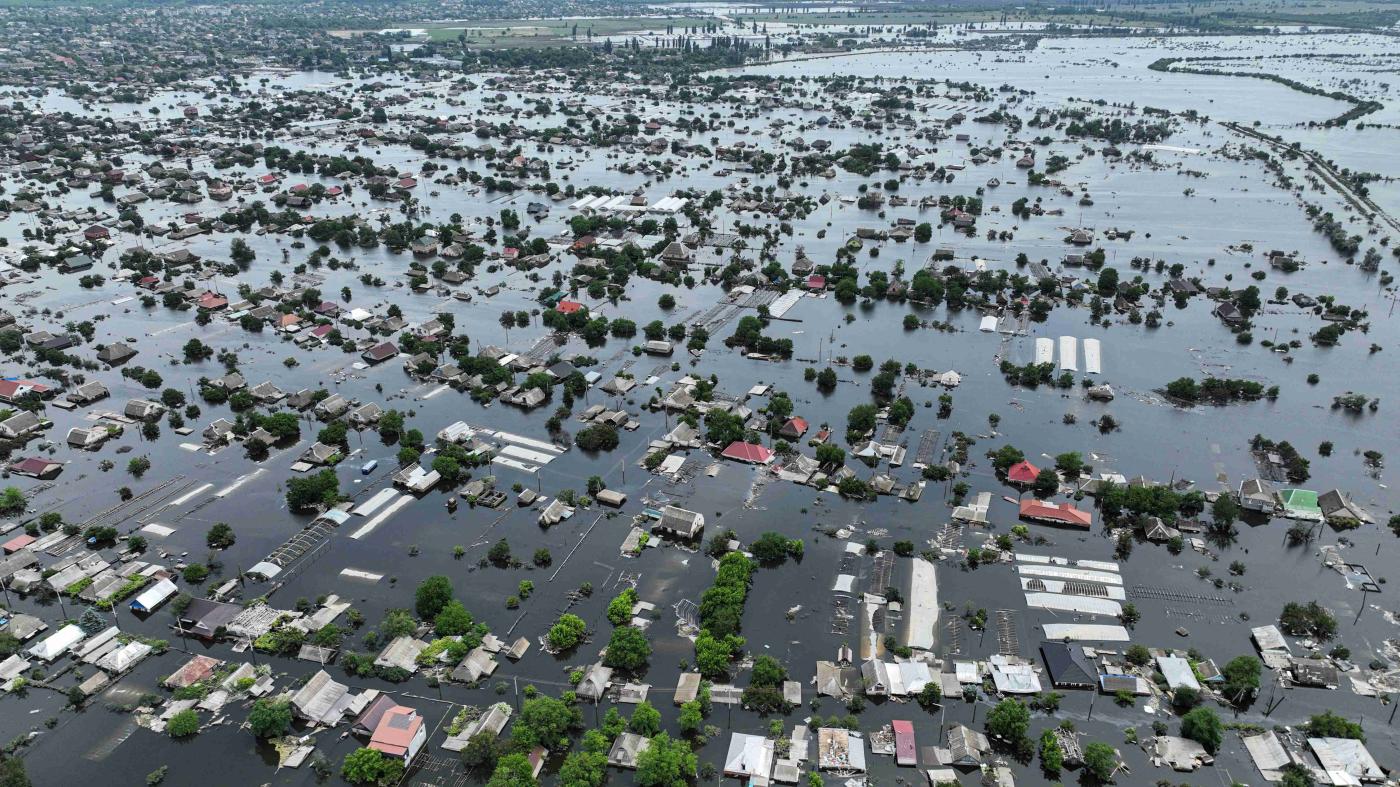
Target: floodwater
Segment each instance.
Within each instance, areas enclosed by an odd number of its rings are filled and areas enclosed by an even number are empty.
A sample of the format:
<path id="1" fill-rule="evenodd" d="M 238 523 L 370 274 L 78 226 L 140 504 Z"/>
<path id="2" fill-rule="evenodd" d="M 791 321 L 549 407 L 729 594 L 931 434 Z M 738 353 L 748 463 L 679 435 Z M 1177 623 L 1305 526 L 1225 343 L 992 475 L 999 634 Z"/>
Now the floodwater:
<path id="1" fill-rule="evenodd" d="M 1247 447 L 1252 434 L 1290 441 L 1312 460 L 1311 489 L 1345 488 L 1383 522 L 1398 502 L 1382 476 L 1367 475 L 1359 451 L 1400 456 L 1400 439 L 1388 414 L 1397 365 L 1392 302 L 1377 280 L 1337 259 L 1294 202 L 1257 165 L 1220 155 L 1222 145 L 1240 142 L 1216 124 L 1183 124 L 1167 143 L 1201 153 L 1155 152 L 1156 169 L 1089 155 L 1061 175 L 1095 204 L 1026 186 L 1013 158 L 959 172 L 952 183 L 905 182 L 903 196 L 970 194 L 999 177 L 975 238 L 940 227 L 929 245 L 882 243 L 878 257 L 859 254 L 861 273 L 923 266 L 934 246 L 953 245 L 961 263 L 1013 270 L 1017 252 L 1058 266 L 1068 227 L 1133 229 L 1132 241 L 1105 241 L 1110 263 L 1128 278 L 1134 256 L 1180 264 L 1210 285 L 1244 284 L 1271 247 L 1294 251 L 1310 264 L 1293 275 L 1269 271 L 1259 288 L 1322 295 L 1370 311 L 1370 336 L 1349 332 L 1337 348 L 1314 348 L 1306 338 L 1321 320 L 1290 306 L 1270 306 L 1256 321 L 1254 339 L 1303 340 L 1288 356 L 1238 344 L 1199 297 L 1182 310 L 1166 303 L 1162 327 L 1089 325 L 1088 310 L 1060 308 L 1016 338 L 978 332 L 979 315 L 940 307 L 915 312 L 956 328 L 891 335 L 910 306 L 882 302 L 845 307 L 830 298 L 805 298 L 768 332 L 795 341 L 795 361 L 750 361 L 721 346 L 733 323 L 718 329 L 695 371 L 719 376 L 721 392 L 738 397 L 759 381 L 791 394 L 798 414 L 843 431 L 846 411 L 868 400 L 868 376 L 842 366 L 837 390 L 824 396 L 801 377 L 811 362 L 863 353 L 963 375 L 950 419 L 935 417 L 938 390 L 908 385 L 917 412 L 905 436 L 912 452 L 924 430 L 977 435 L 967 484 L 994 493 L 990 532 L 1006 532 L 1015 519 L 983 453 L 1011 442 L 1039 465 L 1061 451 L 1080 451 L 1096 468 L 1156 479 L 1190 479 L 1202 490 L 1232 489 L 1257 473 Z M 804 560 L 757 573 L 744 619 L 749 652 L 780 658 L 811 698 L 812 663 L 857 640 L 833 631 L 833 585 L 847 542 L 824 533 L 849 527 L 851 542 L 911 540 L 923 548 L 948 521 L 947 489 L 932 483 L 917 505 L 886 497 L 867 505 L 770 479 L 754 487 L 757 471 L 727 462 L 708 478 L 708 457 L 692 454 L 693 479 L 670 484 L 636 465 L 672 422 L 641 406 L 688 371 L 631 354 L 631 343 L 613 339 L 595 349 L 573 340 L 557 352 L 590 354 L 605 379 L 626 365 L 637 378 L 660 377 L 622 401 L 591 392 L 587 402 L 626 407 L 642 424 L 613 452 L 594 457 L 574 449 L 533 475 L 493 466 L 499 488 L 582 489 L 593 474 L 630 495 L 621 517 L 587 509 L 545 531 L 526 510 L 445 509 L 446 492 L 430 492 L 357 541 L 344 530 L 291 570 L 270 601 L 281 608 L 331 592 L 352 600 L 372 626 L 390 608 L 412 606 L 412 588 L 427 575 L 446 574 L 475 616 L 499 635 L 538 637 L 565 608 L 589 621 L 594 639 L 566 659 L 533 651 L 476 689 L 345 678 L 351 685 L 392 691 L 427 715 L 435 733 L 425 751 L 436 758 L 451 705 L 517 701 L 516 686 L 560 691 L 571 667 L 589 663 L 607 638 L 606 603 L 626 580 L 658 608 L 648 684 L 667 722 L 675 716 L 669 694 L 693 649 L 673 632 L 674 604 L 697 599 L 712 577 L 705 555 L 666 546 L 623 558 L 617 549 L 643 502 L 673 502 L 706 514 L 708 534 L 732 527 L 745 542 L 770 529 L 807 540 Z M 1151 72 L 1145 66 L 1159 57 L 1255 53 L 1280 47 L 1359 51 L 1377 44 L 1370 36 L 1280 38 L 1047 39 L 1035 51 L 868 54 L 758 66 L 748 72 L 799 78 L 829 74 L 962 80 L 1034 91 L 1025 104 L 1052 107 L 1074 98 L 1186 110 L 1262 126 L 1343 162 L 1392 173 L 1393 130 L 1304 129 L 1341 111 L 1339 103 L 1262 81 Z M 1312 547 L 1284 548 L 1282 520 L 1242 529 L 1232 543 L 1211 545 L 1218 558 L 1141 543 L 1121 566 L 1127 588 L 1143 587 L 1136 640 L 1155 647 L 1195 648 L 1221 663 L 1251 651 L 1248 626 L 1271 622 L 1284 601 L 1318 599 L 1335 611 L 1357 664 L 1376 658 L 1393 631 L 1387 590 L 1367 603 L 1318 561 L 1316 545 L 1339 542 L 1329 530 Z M 68 277 L 6 288 L 9 302 L 74 321 L 98 320 L 96 342 L 135 338 L 140 354 L 129 363 L 159 369 L 169 385 L 223 373 L 215 360 L 182 369 L 176 356 L 188 337 L 236 351 L 250 385 L 270 379 L 286 391 L 319 386 L 411 413 L 408 423 L 428 435 L 457 420 L 544 440 L 544 417 L 410 381 L 396 359 L 366 370 L 333 347 L 306 352 L 269 331 L 252 335 L 221 321 L 199 328 L 188 313 L 142 309 L 124 284 L 83 291 Z M 115 488 L 204 490 L 177 506 L 159 493 L 108 518 L 125 533 L 153 521 L 176 529 L 151 549 L 202 561 L 207 526 L 229 521 L 239 541 L 219 557 L 226 578 L 254 564 L 307 522 L 286 510 L 281 479 L 320 426 L 307 421 L 299 445 L 254 464 L 235 446 L 212 455 L 186 449 L 170 430 L 148 442 L 134 429 L 96 454 L 74 454 L 59 483 L 36 494 L 35 507 L 81 522 L 118 503 Z M 244 710 L 185 744 L 156 739 L 99 700 L 79 714 L 61 710 L 62 697 L 38 689 L 4 703 L 0 733 L 41 732 L 26 761 L 36 784 L 74 783 L 118 772 L 135 779 L 165 763 L 171 785 L 207 780 L 212 760 L 227 783 L 311 784 L 311 769 L 273 771 L 275 757 L 237 725 Z M 533 308 L 536 284 L 514 270 L 479 270 L 472 287 L 503 286 L 499 295 L 469 303 L 399 290 L 406 256 L 356 249 L 356 270 L 311 269 L 303 279 L 330 297 L 351 286 L 350 307 L 399 304 L 410 323 L 447 310 L 474 343 L 524 351 L 546 334 L 541 324 L 505 331 L 499 313 Z M 1078 390 L 1010 388 L 997 371 L 997 357 L 1029 363 L 1035 337 L 1101 338 L 1105 380 L 1119 393 L 1111 404 L 1088 402 Z M 1160 778 L 1196 785 L 1257 778 L 1233 734 L 1212 772 L 1158 774 L 1121 731 L 1165 716 L 1112 705 L 1072 691 L 1057 716 L 1122 749 L 1137 784 Z M 1012 569 L 1001 564 L 966 571 L 947 560 L 937 567 L 945 620 L 968 606 L 1008 611 L 1018 653 L 1035 660 L 1040 625 L 1067 616 L 1027 609 Z M 733 181 L 690 160 L 671 178 L 622 173 L 607 150 L 526 152 L 547 158 L 561 182 L 645 191 L 653 200 L 681 188 L 721 189 Z M 1393 765 L 1397 742 L 1382 704 L 1343 692 L 1294 689 L 1272 718 L 1252 707 L 1240 721 L 1293 725 L 1323 707 L 1363 720 L 1376 758 Z M 938 218 L 911 205 L 877 215 L 834 199 L 796 226 L 779 259 L 787 266 L 798 243 L 822 263 L 859 227 Z M 1208 374 L 1264 380 L 1283 389 L 1278 401 L 1186 409 L 1165 405 L 1153 391 L 1176 377 Z M 663 286 L 634 277 L 620 303 L 579 298 L 603 316 L 676 323 L 706 312 L 724 293 L 707 282 L 676 292 L 677 308 L 665 315 L 655 306 Z M 124 693 L 150 691 L 180 663 L 182 649 L 243 661 L 225 645 L 206 646 L 175 637 L 168 609 L 141 621 L 118 609 L 124 630 L 172 639 L 172 654 L 148 661 L 116 684 Z M 522 213 L 531 195 L 469 194 L 423 182 L 417 194 L 430 221 L 461 213 L 472 226 L 510 206 Z M 939 723 L 981 723 L 989 704 L 949 701 L 937 720 L 911 703 L 873 702 L 860 716 L 865 731 L 894 718 L 914 718 L 921 745 L 934 744 Z M 345 492 L 366 496 L 385 485 L 396 449 L 367 432 L 350 436 L 353 454 L 338 470 Z M 1383 579 L 1394 565 L 1394 535 L 1371 526 L 1346 535 L 1346 554 Z M 766 142 L 769 120 L 812 123 L 823 110 L 756 110 L 703 140 Z M 1025 552 L 1112 560 L 1111 538 L 1031 527 L 1049 541 Z M 242 279 L 259 286 L 281 261 L 306 258 L 287 237 L 248 237 L 259 257 Z M 965 123 L 968 143 L 941 142 L 930 155 L 939 163 L 965 163 L 970 146 L 1004 142 L 1000 126 Z M 1003 647 L 996 636 L 946 635 L 940 621 L 938 655 L 981 659 Z M 480 112 L 494 89 L 453 90 L 455 107 L 416 97 L 407 108 L 463 117 Z M 268 90 L 350 90 L 355 85 L 320 72 L 269 78 Z M 1331 397 L 1348 390 L 1381 397 L 1380 413 L 1352 416 L 1330 408 Z M 866 179 L 840 171 L 793 187 L 851 197 Z M 709 722 L 725 730 L 761 732 L 767 720 L 717 704 Z M 1194 573 L 1204 567 L 1220 578 L 1233 559 L 1247 564 L 1241 591 L 1217 590 Z M 526 569 L 477 568 L 490 545 L 505 537 Z M 424 158 L 405 146 L 364 150 L 380 163 L 416 171 Z M 1025 194 L 1065 213 L 1014 222 L 1005 207 Z M 926 108 L 931 119 L 987 110 L 954 92 Z M 149 393 L 115 373 L 100 375 L 114 395 L 98 411 Z M 843 146 L 872 139 L 867 130 L 810 128 L 801 134 Z M 319 749 L 335 764 L 356 745 L 337 730 L 317 735 Z M 874 558 L 857 558 L 858 590 L 881 593 Z M 83 421 L 88 407 L 67 413 L 50 408 L 55 440 Z M 283 688 L 317 666 L 270 658 Z M 1227 598 L 1229 603 L 1168 603 L 1150 597 L 1158 590 Z M 427 761 L 411 783 L 451 784 L 457 777 Z M 226 253 L 227 237 L 198 237 L 191 250 L 214 258 Z M 179 219 L 181 208 L 161 203 L 142 207 L 147 223 Z M 922 779 L 871 756 L 875 780 Z M 153 469 L 139 482 L 123 473 L 126 459 L 145 453 Z M 536 594 L 514 610 L 504 604 L 523 578 L 535 582 Z M 277 142 L 292 149 L 338 150 L 344 142 L 306 139 Z M 722 733 L 701 749 L 701 760 L 720 763 L 728 742 Z M 551 237 L 569 215 L 564 201 L 535 232 Z M 785 718 L 846 713 L 830 698 Z M 873 137 L 894 148 L 913 143 L 906 132 L 888 128 Z M 191 95 L 164 95 L 151 104 L 168 117 Z M 667 117 L 708 109 L 663 101 L 653 111 Z M 17 213 L 0 223 L 12 239 L 34 219 Z M 1104 435 L 1088 423 L 1107 411 L 1123 426 Z M 592 597 L 570 606 L 565 593 L 588 582 Z M 538 548 L 551 550 L 553 566 L 527 567 Z M 987 228 L 1015 229 L 1012 242 L 986 240 Z M 586 95 L 592 105 L 617 110 L 617 96 Z M 1017 768 L 1018 781 L 1045 783 L 1037 768 Z M 204 404 L 196 429 L 227 412 Z M 389 282 L 382 291 L 357 283 L 366 272 Z M 758 219 L 719 211 L 715 226 Z M 78 111 L 76 102 L 49 95 L 46 106 Z M 902 588 L 909 568 L 901 558 L 890 575 Z M 1059 139 L 1048 151 L 1076 155 L 1079 147 Z M 251 599 L 273 588 L 249 582 L 241 596 Z M 908 465 L 891 473 L 907 484 L 918 477 Z M 1395 191 L 1376 189 L 1383 206 L 1394 208 Z M 374 477 L 358 473 L 369 458 L 381 461 Z M 969 528 L 961 543 L 975 547 L 983 535 Z M 1316 456 L 1324 439 L 1336 445 L 1331 458 Z M 555 121 L 535 116 L 520 123 L 545 128 Z M 346 569 L 382 576 L 378 581 L 348 577 Z M 753 185 L 776 185 L 773 176 L 749 176 Z M 344 207 L 322 205 L 312 215 L 338 214 Z M 148 105 L 111 109 L 148 115 Z M 483 172 L 481 161 L 452 163 Z M 1142 272 L 1155 287 L 1166 275 Z M 1254 253 L 1225 251 L 1245 242 Z"/>

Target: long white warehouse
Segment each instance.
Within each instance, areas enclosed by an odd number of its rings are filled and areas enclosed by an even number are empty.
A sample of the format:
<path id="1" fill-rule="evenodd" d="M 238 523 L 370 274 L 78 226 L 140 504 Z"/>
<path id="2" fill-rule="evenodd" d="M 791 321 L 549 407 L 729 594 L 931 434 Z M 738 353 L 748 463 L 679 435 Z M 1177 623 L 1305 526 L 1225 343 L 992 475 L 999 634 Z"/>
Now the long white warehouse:
<path id="1" fill-rule="evenodd" d="M 1060 369 L 1063 371 L 1078 371 L 1077 359 L 1077 339 L 1072 336 L 1061 336 L 1059 339 Z"/>
<path id="2" fill-rule="evenodd" d="M 1099 374 L 1102 372 L 1101 361 L 1101 345 L 1098 339 L 1091 338 L 1085 340 L 1083 344 L 1085 367 L 1086 372 L 1092 374 Z"/>

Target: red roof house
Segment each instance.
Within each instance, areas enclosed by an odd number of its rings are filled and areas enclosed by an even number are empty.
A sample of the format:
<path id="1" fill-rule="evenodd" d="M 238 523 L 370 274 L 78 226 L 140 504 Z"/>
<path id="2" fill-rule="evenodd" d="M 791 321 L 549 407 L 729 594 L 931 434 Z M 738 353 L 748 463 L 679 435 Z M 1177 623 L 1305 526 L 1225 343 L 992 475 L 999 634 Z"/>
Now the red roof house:
<path id="1" fill-rule="evenodd" d="M 902 766 L 917 766 L 916 743 L 912 722 L 905 720 L 893 720 L 892 725 L 895 738 L 896 750 L 896 764 Z"/>
<path id="2" fill-rule="evenodd" d="M 49 386 L 28 380 L 17 380 L 8 379 L 0 381 L 0 401 L 9 402 L 14 402 L 30 393 L 34 393 L 42 397 L 46 395 L 50 390 Z"/>
<path id="3" fill-rule="evenodd" d="M 778 433 L 783 437 L 790 439 L 800 439 L 809 428 L 809 424 L 804 418 L 798 417 L 791 417 L 783 426 Z"/>
<path id="4" fill-rule="evenodd" d="M 184 688 L 200 682 L 212 675 L 223 662 L 212 657 L 200 654 L 194 656 L 175 672 L 165 679 L 163 685 L 173 689 Z"/>
<path id="5" fill-rule="evenodd" d="M 561 300 L 555 307 L 556 311 L 563 314 L 572 314 L 580 311 L 586 308 L 581 303 L 569 300 Z"/>
<path id="6" fill-rule="evenodd" d="M 764 446 L 740 441 L 734 441 L 722 451 L 722 457 L 738 461 L 755 464 L 766 464 L 772 460 L 773 452 Z"/>
<path id="7" fill-rule="evenodd" d="M 1007 474 L 1008 481 L 1015 484 L 1029 484 L 1034 483 L 1040 471 L 1032 464 L 1028 461 L 1022 460 L 1008 469 Z"/>
<path id="8" fill-rule="evenodd" d="M 1072 503 L 1059 504 L 1035 499 L 1027 499 L 1020 503 L 1019 514 L 1022 519 L 1049 524 L 1088 529 L 1092 524 L 1092 513 L 1075 508 Z"/>
<path id="9" fill-rule="evenodd" d="M 806 281 L 806 286 L 809 290 L 818 291 L 826 289 L 826 280 L 825 276 L 817 274 L 811 274 Z"/>
<path id="10" fill-rule="evenodd" d="M 107 228 L 100 225 L 92 225 L 84 231 L 84 236 L 86 240 L 92 241 L 109 239 L 111 233 Z"/>
<path id="11" fill-rule="evenodd" d="M 376 364 L 398 355 L 399 351 L 396 345 L 391 342 L 385 342 L 368 349 L 361 353 L 361 357 L 370 364 Z"/>
<path id="12" fill-rule="evenodd" d="M 426 733 L 423 723 L 423 719 L 414 709 L 402 706 L 397 706 L 384 712 L 369 742 L 369 747 L 407 762 L 411 761 L 421 748 L 426 739 Z"/>
<path id="13" fill-rule="evenodd" d="M 198 308 L 210 311 L 225 308 L 228 304 L 228 299 L 214 292 L 205 292 L 198 298 Z"/>
<path id="14" fill-rule="evenodd" d="M 5 542 L 2 547 L 5 554 L 12 554 L 24 548 L 37 541 L 37 537 L 23 533 Z"/>
<path id="15" fill-rule="evenodd" d="M 26 476 L 41 479 L 48 479 L 56 476 L 63 470 L 63 465 L 58 462 L 37 457 L 27 457 L 19 460 L 9 465 L 9 471 L 13 474 Z"/>

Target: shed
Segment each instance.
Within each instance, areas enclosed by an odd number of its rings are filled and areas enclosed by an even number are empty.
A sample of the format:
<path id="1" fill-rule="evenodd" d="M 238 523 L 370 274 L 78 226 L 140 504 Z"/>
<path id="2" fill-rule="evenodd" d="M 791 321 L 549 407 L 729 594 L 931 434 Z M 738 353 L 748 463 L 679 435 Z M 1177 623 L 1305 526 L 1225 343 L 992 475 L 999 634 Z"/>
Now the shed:
<path id="1" fill-rule="evenodd" d="M 602 489 L 593 498 L 602 505 L 618 508 L 625 504 L 627 497 L 625 493 L 610 489 Z"/>
<path id="2" fill-rule="evenodd" d="M 679 676 L 677 688 L 673 699 L 675 704 L 679 706 L 696 699 L 701 682 L 701 675 L 697 672 L 684 672 Z"/>

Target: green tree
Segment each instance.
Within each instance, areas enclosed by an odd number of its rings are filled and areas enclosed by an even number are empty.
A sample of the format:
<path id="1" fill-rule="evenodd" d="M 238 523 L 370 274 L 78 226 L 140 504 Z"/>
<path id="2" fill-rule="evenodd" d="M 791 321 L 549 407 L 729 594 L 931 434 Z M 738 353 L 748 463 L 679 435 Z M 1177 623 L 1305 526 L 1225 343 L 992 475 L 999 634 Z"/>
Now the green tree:
<path id="1" fill-rule="evenodd" d="M 941 688 L 937 681 L 928 681 L 916 696 L 916 699 L 920 706 L 927 711 L 931 712 L 941 704 L 942 700 Z"/>
<path id="2" fill-rule="evenodd" d="M 459 754 L 462 764 L 469 769 L 494 769 L 501 752 L 501 748 L 494 733 L 482 731 L 472 736 Z"/>
<path id="3" fill-rule="evenodd" d="M 1346 738 L 1358 740 L 1365 742 L 1366 738 L 1361 725 L 1338 715 L 1329 710 L 1321 714 L 1312 716 L 1306 726 L 1307 734 L 1312 737 L 1327 737 Z"/>
<path id="4" fill-rule="evenodd" d="M 1084 463 L 1081 454 L 1077 452 L 1065 452 L 1056 456 L 1056 468 L 1068 478 L 1072 481 L 1080 476 L 1084 468 Z"/>
<path id="5" fill-rule="evenodd" d="M 844 464 L 845 456 L 845 450 L 838 445 L 831 443 L 824 443 L 816 447 L 815 456 L 817 462 L 824 467 L 839 467 Z"/>
<path id="6" fill-rule="evenodd" d="M 775 659 L 771 656 L 764 654 L 755 659 L 751 677 L 751 685 L 757 686 L 778 687 L 787 679 L 786 669 Z"/>
<path id="7" fill-rule="evenodd" d="M 1119 282 L 1119 275 L 1115 268 L 1106 267 L 1100 271 L 1097 282 L 1097 290 L 1100 296 L 1107 297 L 1113 297 L 1117 293 Z"/>
<path id="8" fill-rule="evenodd" d="M 873 430 L 876 424 L 877 408 L 872 404 L 862 404 L 854 407 L 848 412 L 846 442 L 854 442 Z"/>
<path id="9" fill-rule="evenodd" d="M 999 473 L 1005 473 L 1014 465 L 1026 459 L 1022 451 L 1011 445 L 1004 445 L 991 454 L 993 468 Z"/>
<path id="10" fill-rule="evenodd" d="M 446 604 L 433 619 L 434 627 L 438 636 L 458 636 L 466 634 L 472 629 L 474 621 L 472 616 L 460 601 L 454 599 Z"/>
<path id="11" fill-rule="evenodd" d="M 1254 695 L 1260 686 L 1261 665 L 1259 660 L 1253 656 L 1243 655 L 1229 661 L 1221 671 L 1224 681 L 1222 692 L 1226 699 L 1237 705 L 1243 704 Z"/>
<path id="12" fill-rule="evenodd" d="M 251 730 L 258 738 L 274 738 L 284 735 L 290 730 L 292 723 L 292 712 L 290 703 L 276 701 L 264 698 L 256 700 L 249 714 L 248 721 Z"/>
<path id="13" fill-rule="evenodd" d="M 23 512 L 26 506 L 26 500 L 22 491 L 18 487 L 10 486 L 4 489 L 0 494 L 0 514 L 17 514 Z"/>
<path id="14" fill-rule="evenodd" d="M 404 767 L 402 761 L 396 758 L 388 757 L 376 749 L 364 747 L 348 754 L 342 763 L 341 774 L 349 783 L 360 785 L 376 785 L 383 787 L 397 783 L 402 778 Z"/>
<path id="15" fill-rule="evenodd" d="M 607 764 L 607 756 L 604 752 L 584 751 L 570 752 L 559 769 L 559 787 L 601 787 L 606 776 Z"/>
<path id="16" fill-rule="evenodd" d="M 511 549 L 507 539 L 503 538 L 494 543 L 488 552 L 488 560 L 493 564 L 499 566 L 505 566 L 510 563 L 511 557 Z"/>
<path id="17" fill-rule="evenodd" d="M 1055 470 L 1050 468 L 1041 469 L 1037 475 L 1032 488 L 1033 493 L 1035 497 L 1043 499 L 1051 497 L 1058 491 L 1059 483 L 1059 478 Z"/>
<path id="18" fill-rule="evenodd" d="M 1220 494 L 1212 505 L 1212 519 L 1217 527 L 1226 528 L 1235 522 L 1239 516 L 1240 510 L 1238 505 L 1229 494 Z"/>
<path id="19" fill-rule="evenodd" d="M 328 468 L 318 473 L 298 478 L 289 479 L 287 483 L 286 499 L 290 508 L 295 511 L 304 511 L 317 506 L 334 504 L 339 498 L 339 481 L 334 470 Z"/>
<path id="20" fill-rule="evenodd" d="M 618 447 L 620 441 L 619 434 L 616 428 L 608 424 L 593 424 L 577 432 L 574 439 L 576 445 L 581 449 L 587 451 L 610 451 Z"/>
<path id="21" fill-rule="evenodd" d="M 750 550 L 759 563 L 766 566 L 772 566 L 784 562 L 788 556 L 789 550 L 789 539 L 779 533 L 772 531 L 764 532 L 751 546 Z"/>
<path id="22" fill-rule="evenodd" d="M 709 442 L 723 447 L 731 443 L 742 440 L 745 432 L 743 419 L 739 416 L 716 408 L 709 411 L 705 416 L 706 438 Z"/>
<path id="23" fill-rule="evenodd" d="M 630 672 L 637 672 L 645 666 L 651 654 L 651 645 L 643 631 L 631 626 L 619 626 L 613 630 L 603 662 L 606 666 Z"/>
<path id="24" fill-rule="evenodd" d="M 549 630 L 547 636 L 551 647 L 558 651 L 567 651 L 578 645 L 587 629 L 585 622 L 577 616 L 569 613 L 564 613 Z"/>
<path id="25" fill-rule="evenodd" d="M 433 620 L 453 598 L 453 590 L 450 580 L 444 575 L 434 575 L 428 577 L 420 583 L 415 592 L 415 611 L 422 620 Z"/>
<path id="26" fill-rule="evenodd" d="M 231 526 L 226 523 L 218 522 L 211 527 L 206 536 L 206 543 L 212 549 L 226 549 L 232 546 L 236 540 L 235 534 Z"/>
<path id="27" fill-rule="evenodd" d="M 1042 733 L 1039 752 L 1042 770 L 1047 778 L 1055 778 L 1063 768 L 1063 751 L 1052 729 L 1047 729 Z"/>
<path id="28" fill-rule="evenodd" d="M 1333 639 L 1336 634 L 1337 622 L 1330 612 L 1314 600 L 1305 604 L 1296 602 L 1287 603 L 1280 614 L 1279 625 L 1283 632 L 1292 636 L 1311 636 L 1324 641 Z"/>
<path id="29" fill-rule="evenodd" d="M 1083 751 L 1084 773 L 1091 783 L 1105 784 L 1111 782 L 1118 765 L 1118 754 L 1110 745 L 1100 742 L 1091 742 L 1085 746 Z"/>
<path id="30" fill-rule="evenodd" d="M 555 750 L 562 750 L 569 745 L 568 734 L 571 729 L 581 725 L 581 715 L 577 708 L 558 699 L 541 695 L 525 700 L 512 729 L 513 742 L 526 748 L 538 745 Z"/>
<path id="31" fill-rule="evenodd" d="M 521 753 L 511 753 L 500 758 L 491 776 L 487 782 L 487 787 L 534 787 L 537 783 L 533 775 L 533 767 L 528 757 Z"/>
<path id="32" fill-rule="evenodd" d="M 2 755 L 0 759 L 0 787 L 31 787 L 31 783 L 25 768 L 23 759 L 10 755 Z"/>
<path id="33" fill-rule="evenodd" d="M 1219 717 L 1213 709 L 1202 706 L 1193 709 L 1182 718 L 1181 727 L 1182 736 L 1200 743 L 1208 752 L 1213 753 L 1217 751 L 1223 738 L 1223 729 Z"/>
<path id="34" fill-rule="evenodd" d="M 644 736 L 651 737 L 661 732 L 661 717 L 659 711 L 647 701 L 643 701 L 636 706 L 628 725 L 628 731 Z"/>
<path id="35" fill-rule="evenodd" d="M 704 722 L 704 717 L 699 701 L 694 700 L 683 703 L 678 718 L 678 722 L 681 732 L 688 735 L 694 735 L 700 731 Z"/>
<path id="36" fill-rule="evenodd" d="M 1027 731 L 1029 727 L 1030 716 L 1028 708 L 1017 699 L 1007 699 L 998 703 L 987 715 L 986 728 L 988 734 L 1009 744 L 1015 746 L 1026 740 Z"/>
<path id="37" fill-rule="evenodd" d="M 690 778 L 696 773 L 696 756 L 692 753 L 688 743 L 682 740 L 673 740 L 664 732 L 652 738 L 650 746 L 637 757 L 636 783 L 642 787 L 686 787 Z"/>
<path id="38" fill-rule="evenodd" d="M 610 623 L 615 626 L 620 626 L 628 622 L 632 616 L 632 610 L 638 599 L 636 589 L 628 587 L 610 601 L 607 610 L 607 617 Z"/>
<path id="39" fill-rule="evenodd" d="M 699 633 L 695 643 L 697 669 L 708 679 L 722 679 L 728 676 L 729 669 L 734 658 L 744 645 L 744 638 L 734 635 L 727 635 L 723 637 L 714 637 L 707 628 Z"/>
<path id="40" fill-rule="evenodd" d="M 167 721 L 166 730 L 171 738 L 182 738 L 196 734 L 200 728 L 200 720 L 198 714 L 192 709 L 185 709 L 175 714 Z"/>

